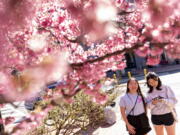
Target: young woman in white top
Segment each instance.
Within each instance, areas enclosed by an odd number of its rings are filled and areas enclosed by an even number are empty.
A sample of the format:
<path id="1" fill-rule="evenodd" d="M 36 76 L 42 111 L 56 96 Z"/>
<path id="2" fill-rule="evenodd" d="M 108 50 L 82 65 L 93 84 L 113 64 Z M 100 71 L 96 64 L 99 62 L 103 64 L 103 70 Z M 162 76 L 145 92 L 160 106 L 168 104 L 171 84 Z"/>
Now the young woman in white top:
<path id="1" fill-rule="evenodd" d="M 149 109 L 150 107 L 151 113 L 151 120 L 155 129 L 156 135 L 164 135 L 164 126 L 168 135 L 175 135 L 175 120 L 172 114 L 172 109 L 171 109 L 177 102 L 176 98 L 174 94 L 174 93 L 169 86 L 162 85 L 162 83 L 159 77 L 156 73 L 152 72 L 149 72 L 146 77 L 147 83 L 147 87 L 148 85 L 149 89 L 147 97 L 147 105 Z"/>
<path id="2" fill-rule="evenodd" d="M 146 113 L 146 106 L 144 98 L 141 92 L 140 87 L 138 81 L 134 78 L 132 78 L 128 80 L 127 85 L 127 90 L 125 95 L 121 97 L 120 102 L 120 109 L 122 117 L 126 125 L 128 131 L 130 135 L 144 135 L 150 131 L 151 130 L 148 119 Z"/>

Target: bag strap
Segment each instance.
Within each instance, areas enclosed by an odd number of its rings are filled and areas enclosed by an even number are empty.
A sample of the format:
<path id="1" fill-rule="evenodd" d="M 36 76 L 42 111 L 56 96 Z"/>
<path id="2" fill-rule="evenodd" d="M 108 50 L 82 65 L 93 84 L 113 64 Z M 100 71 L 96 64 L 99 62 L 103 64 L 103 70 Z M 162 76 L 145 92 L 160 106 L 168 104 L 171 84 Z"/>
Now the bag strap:
<path id="1" fill-rule="evenodd" d="M 135 103 L 133 107 L 128 114 L 128 115 L 133 111 L 134 113 L 134 109 L 136 105 L 138 97 L 138 95 L 137 95 Z M 127 94 L 128 98 L 130 98 L 129 96 L 128 96 Z M 130 100 L 131 100 L 132 99 L 130 99 Z"/>

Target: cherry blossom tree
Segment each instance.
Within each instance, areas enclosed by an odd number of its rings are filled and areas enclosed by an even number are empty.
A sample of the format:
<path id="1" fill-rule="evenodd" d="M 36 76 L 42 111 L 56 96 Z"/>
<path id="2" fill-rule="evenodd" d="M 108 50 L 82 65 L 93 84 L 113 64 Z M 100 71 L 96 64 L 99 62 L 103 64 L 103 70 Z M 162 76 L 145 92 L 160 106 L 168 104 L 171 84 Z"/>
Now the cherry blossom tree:
<path id="1" fill-rule="evenodd" d="M 124 54 L 128 52 L 133 52 L 142 57 L 147 57 L 147 65 L 155 65 L 159 63 L 162 52 L 166 52 L 169 57 L 174 58 L 180 58 L 180 50 L 179 46 L 180 42 L 180 3 L 176 0 L 138 0 L 134 1 L 118 0 L 42 0 L 1 0 L 0 5 L 0 30 L 0 57 L 1 61 L 0 66 L 0 89 L 2 96 L 0 103 L 4 103 L 22 100 L 31 96 L 43 88 L 48 83 L 61 80 L 66 83 L 58 86 L 58 90 L 52 99 L 60 98 L 68 102 L 72 102 L 72 98 L 78 91 L 83 90 L 87 94 L 92 96 L 92 100 L 99 103 L 104 103 L 108 97 L 99 91 L 101 86 L 100 81 L 105 75 L 105 72 L 109 69 L 123 69 L 126 67 Z"/>

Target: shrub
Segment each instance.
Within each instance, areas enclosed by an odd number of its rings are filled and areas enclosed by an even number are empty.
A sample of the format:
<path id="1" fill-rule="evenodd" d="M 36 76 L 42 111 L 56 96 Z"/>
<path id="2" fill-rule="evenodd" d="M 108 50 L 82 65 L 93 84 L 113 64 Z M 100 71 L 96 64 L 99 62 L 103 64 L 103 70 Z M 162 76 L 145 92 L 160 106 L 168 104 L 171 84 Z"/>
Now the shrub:
<path id="1" fill-rule="evenodd" d="M 47 117 L 45 118 L 43 123 L 40 127 L 35 129 L 33 132 L 27 134 L 30 135 L 38 135 L 42 134 L 47 135 L 52 133 L 56 135 L 62 134 L 65 135 L 75 134 L 77 132 L 81 130 L 86 130 L 86 127 L 89 126 L 94 127 L 98 125 L 104 121 L 104 115 L 103 110 L 105 106 L 106 105 L 101 105 L 93 102 L 90 96 L 86 95 L 82 92 L 79 92 L 78 94 L 74 96 L 74 102 L 70 104 L 65 102 L 58 103 L 58 105 L 54 107 L 54 109 L 49 112 Z M 44 106 L 44 101 L 40 101 L 39 106 Z"/>

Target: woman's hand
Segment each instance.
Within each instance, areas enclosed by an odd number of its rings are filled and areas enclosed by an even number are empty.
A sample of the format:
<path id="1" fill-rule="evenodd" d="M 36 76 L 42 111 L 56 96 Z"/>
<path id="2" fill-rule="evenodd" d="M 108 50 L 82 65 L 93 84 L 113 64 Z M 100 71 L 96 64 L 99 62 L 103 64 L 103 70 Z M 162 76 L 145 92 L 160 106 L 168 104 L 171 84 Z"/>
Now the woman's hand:
<path id="1" fill-rule="evenodd" d="M 158 99 L 154 99 L 153 101 L 152 99 L 152 104 L 155 105 L 159 102 Z"/>
<path id="2" fill-rule="evenodd" d="M 152 104 L 155 105 L 159 102 L 164 102 L 164 100 L 162 99 L 154 99 L 153 101 L 152 99 Z"/>
<path id="3" fill-rule="evenodd" d="M 127 124 L 127 127 L 130 134 L 135 134 L 136 132 L 135 133 L 135 129 L 131 124 Z"/>
<path id="4" fill-rule="evenodd" d="M 158 102 L 165 102 L 164 99 L 158 99 Z"/>

